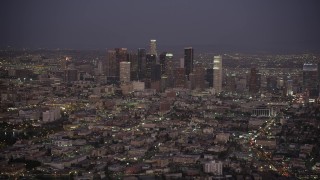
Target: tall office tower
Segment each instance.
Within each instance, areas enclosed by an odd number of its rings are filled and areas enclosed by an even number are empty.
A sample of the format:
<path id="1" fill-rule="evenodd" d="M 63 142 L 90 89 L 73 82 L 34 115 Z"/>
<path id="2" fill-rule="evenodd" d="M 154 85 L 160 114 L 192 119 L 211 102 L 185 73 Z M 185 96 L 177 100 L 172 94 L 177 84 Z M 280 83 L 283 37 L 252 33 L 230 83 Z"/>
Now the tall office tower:
<path id="1" fill-rule="evenodd" d="M 193 73 L 193 66 L 194 52 L 192 47 L 188 47 L 184 49 L 184 64 L 185 72 L 187 76 L 187 78 L 192 71 Z"/>
<path id="2" fill-rule="evenodd" d="M 136 53 L 130 52 L 132 53 L 128 53 L 128 60 L 131 64 L 130 70 L 131 72 L 131 80 L 136 81 L 140 80 L 139 79 L 138 72 L 138 57 Z"/>
<path id="3" fill-rule="evenodd" d="M 163 73 L 167 76 L 167 80 L 166 83 L 167 81 L 166 87 L 173 88 L 174 86 L 175 67 L 175 64 L 173 58 L 173 54 L 169 53 L 166 53 L 165 60 L 165 73 Z"/>
<path id="4" fill-rule="evenodd" d="M 61 69 L 65 70 L 69 68 L 68 67 L 72 62 L 72 58 L 70 57 L 66 57 L 60 60 Z"/>
<path id="5" fill-rule="evenodd" d="M 107 77 L 107 81 L 109 84 L 113 84 L 118 82 L 119 81 L 120 73 L 120 62 L 127 61 L 127 49 L 125 48 L 115 48 L 115 50 L 108 50 L 107 52 L 106 71 Z"/>
<path id="6" fill-rule="evenodd" d="M 150 49 L 149 54 L 151 54 L 157 56 L 157 49 L 156 40 L 152 39 L 151 41 L 150 39 L 150 44 L 149 51 Z"/>
<path id="7" fill-rule="evenodd" d="M 139 48 L 138 51 L 137 59 L 138 63 L 138 80 L 143 80 L 145 78 L 146 66 L 146 50 L 143 48 Z"/>
<path id="8" fill-rule="evenodd" d="M 230 74 L 226 76 L 226 84 L 225 91 L 230 92 L 235 92 L 236 90 L 236 78 L 235 74 Z"/>
<path id="9" fill-rule="evenodd" d="M 219 94 L 222 90 L 222 56 L 214 56 L 213 69 L 213 87 L 214 89 L 216 94 Z"/>
<path id="10" fill-rule="evenodd" d="M 116 55 L 116 51 L 114 50 L 108 50 L 107 53 L 106 68 L 105 66 L 106 70 L 107 77 L 115 77 L 117 74 Z"/>
<path id="11" fill-rule="evenodd" d="M 292 96 L 293 94 L 293 81 L 289 76 L 286 82 L 286 96 Z"/>
<path id="12" fill-rule="evenodd" d="M 165 73 L 166 69 L 166 65 L 167 61 L 166 63 L 167 57 L 166 58 L 167 54 L 166 52 L 162 52 L 159 56 L 159 62 L 161 66 L 161 75 L 163 75 Z"/>
<path id="13" fill-rule="evenodd" d="M 307 63 L 303 65 L 303 90 L 309 94 L 309 97 L 314 98 L 318 97 L 319 96 L 318 81 L 319 83 L 318 76 L 318 66 L 315 64 L 307 64 Z"/>
<path id="14" fill-rule="evenodd" d="M 249 80 L 249 92 L 253 94 L 258 93 L 260 89 L 260 74 L 258 74 L 258 70 L 255 68 L 251 68 L 251 70 Z"/>
<path id="15" fill-rule="evenodd" d="M 194 88 L 199 89 L 204 89 L 205 87 L 205 69 L 202 64 L 196 64 L 193 70 L 193 72 L 195 80 Z"/>
<path id="16" fill-rule="evenodd" d="M 146 57 L 146 65 L 145 80 L 146 88 L 150 88 L 151 86 L 151 81 L 152 69 L 153 67 L 156 63 L 156 56 L 152 54 L 147 54 Z"/>
<path id="17" fill-rule="evenodd" d="M 206 80 L 208 83 L 208 84 L 209 87 L 213 87 L 213 68 L 210 68 L 206 69 Z"/>
<path id="18" fill-rule="evenodd" d="M 161 79 L 161 65 L 159 64 L 155 64 L 151 69 L 151 80 L 154 81 L 160 81 Z"/>
<path id="19" fill-rule="evenodd" d="M 196 77 L 194 73 L 193 72 L 189 74 L 189 81 L 187 83 L 187 87 L 192 90 L 194 90 L 196 87 L 196 83 L 197 85 L 196 81 Z"/>
<path id="20" fill-rule="evenodd" d="M 116 54 L 116 58 L 118 62 L 128 61 L 127 48 L 115 48 Z"/>
<path id="21" fill-rule="evenodd" d="M 155 89 L 158 92 L 162 91 L 161 90 L 161 65 L 159 64 L 155 64 L 152 66 L 151 75 L 151 89 Z"/>
<path id="22" fill-rule="evenodd" d="M 126 83 L 130 82 L 130 68 L 131 64 L 132 63 L 128 62 L 122 61 L 124 62 L 120 62 L 120 82 L 122 83 Z"/>
<path id="23" fill-rule="evenodd" d="M 164 92 L 166 90 L 167 86 L 167 78 L 169 78 L 165 75 L 163 75 L 162 74 L 160 83 L 161 87 L 161 92 Z"/>
<path id="24" fill-rule="evenodd" d="M 97 70 L 97 74 L 99 75 L 103 75 L 104 73 L 103 66 L 103 62 L 102 61 L 98 61 Z"/>
<path id="25" fill-rule="evenodd" d="M 184 68 L 184 58 L 180 58 L 179 66 L 180 68 Z"/>
<path id="26" fill-rule="evenodd" d="M 165 72 L 166 66 L 165 68 L 166 64 L 166 52 L 162 52 L 159 56 L 159 61 L 161 68 L 161 74 L 162 76 Z"/>
<path id="27" fill-rule="evenodd" d="M 116 58 L 117 72 L 117 76 L 120 77 L 120 62 L 125 62 L 123 61 L 127 62 L 128 61 L 127 48 L 115 48 L 116 54 Z"/>
<path id="28" fill-rule="evenodd" d="M 183 68 L 176 68 L 175 70 L 174 87 L 179 88 L 184 88 L 186 84 L 186 82 L 185 69 Z"/>

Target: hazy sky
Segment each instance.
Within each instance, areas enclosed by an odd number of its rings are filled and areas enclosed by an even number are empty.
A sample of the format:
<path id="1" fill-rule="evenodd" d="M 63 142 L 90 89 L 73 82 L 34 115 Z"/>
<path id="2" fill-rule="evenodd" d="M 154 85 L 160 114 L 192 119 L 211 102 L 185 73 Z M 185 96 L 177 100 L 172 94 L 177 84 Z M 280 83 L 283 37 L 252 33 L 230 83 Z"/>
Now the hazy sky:
<path id="1" fill-rule="evenodd" d="M 0 47 L 10 46 L 14 47 L 41 48 L 103 49 L 113 47 L 127 47 L 132 48 L 145 47 L 149 40 L 155 38 L 158 42 L 158 46 L 211 46 L 230 49 L 252 49 L 267 50 L 271 49 L 306 50 L 320 50 L 320 0 L 190 0 L 51 0 L 0 0 Z"/>

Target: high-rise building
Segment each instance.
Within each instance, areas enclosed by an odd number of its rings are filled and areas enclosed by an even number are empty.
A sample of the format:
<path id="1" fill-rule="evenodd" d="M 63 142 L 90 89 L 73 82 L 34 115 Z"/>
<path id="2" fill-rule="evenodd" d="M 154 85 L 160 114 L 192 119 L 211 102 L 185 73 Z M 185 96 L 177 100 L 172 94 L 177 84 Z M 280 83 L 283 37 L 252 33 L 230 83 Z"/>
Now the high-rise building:
<path id="1" fill-rule="evenodd" d="M 156 41 L 157 40 L 153 39 L 151 40 L 150 41 L 150 48 L 149 46 L 150 49 L 149 54 L 155 55 L 157 58 L 157 48 Z"/>
<path id="2" fill-rule="evenodd" d="M 138 57 L 136 53 L 130 52 L 132 53 L 128 53 L 128 60 L 131 64 L 130 70 L 131 72 L 131 80 L 135 81 L 139 80 L 138 69 Z"/>
<path id="3" fill-rule="evenodd" d="M 214 89 L 216 94 L 219 94 L 222 90 L 222 56 L 214 56 L 213 69 L 213 87 Z"/>
<path id="4" fill-rule="evenodd" d="M 161 79 L 161 65 L 159 64 L 154 64 L 151 69 L 151 80 L 154 81 L 160 81 Z"/>
<path id="5" fill-rule="evenodd" d="M 165 72 L 166 66 L 166 55 L 167 53 L 166 52 L 162 52 L 159 56 L 159 62 L 161 66 L 161 74 L 162 76 Z"/>
<path id="6" fill-rule="evenodd" d="M 127 50 L 127 48 L 115 48 L 116 54 L 116 58 L 118 62 L 128 61 Z"/>
<path id="7" fill-rule="evenodd" d="M 116 63 L 116 51 L 114 50 L 108 50 L 107 53 L 106 68 L 106 72 L 108 77 L 112 77 L 116 76 L 117 72 L 116 71 L 117 66 Z"/>
<path id="8" fill-rule="evenodd" d="M 116 48 L 113 50 L 108 50 L 107 52 L 106 71 L 107 77 L 107 81 L 109 84 L 113 84 L 118 82 L 119 81 L 120 73 L 120 62 L 127 61 L 128 61 L 127 49 L 125 48 Z"/>
<path id="9" fill-rule="evenodd" d="M 165 60 L 165 75 L 167 76 L 166 87 L 173 88 L 174 86 L 175 67 L 175 64 L 173 59 L 173 55 L 170 53 L 166 53 Z"/>
<path id="10" fill-rule="evenodd" d="M 173 57 L 173 54 L 171 53 L 164 52 L 162 53 L 161 53 L 159 57 L 161 68 L 161 73 L 162 75 L 165 74 L 166 70 L 167 70 L 168 64 L 170 64 L 169 60 L 170 61 L 172 61 Z"/>
<path id="11" fill-rule="evenodd" d="M 138 60 L 138 80 L 143 80 L 145 78 L 146 68 L 146 50 L 143 48 L 139 48 L 138 51 L 137 62 Z"/>
<path id="12" fill-rule="evenodd" d="M 125 62 L 123 61 L 127 62 L 128 60 L 127 48 L 115 48 L 116 54 L 116 58 L 117 72 L 117 76 L 120 77 L 120 62 Z"/>
<path id="13" fill-rule="evenodd" d="M 236 78 L 235 74 L 228 74 L 226 77 L 226 82 L 225 91 L 230 92 L 235 92 L 236 90 Z"/>
<path id="14" fill-rule="evenodd" d="M 252 94 L 258 93 L 260 89 L 260 74 L 259 74 L 257 69 L 255 68 L 251 68 L 251 70 L 249 80 L 249 92 Z"/>
<path id="15" fill-rule="evenodd" d="M 124 62 L 120 62 L 120 82 L 122 83 L 126 83 L 130 82 L 130 68 L 131 64 L 132 63 L 128 62 L 122 61 Z"/>
<path id="16" fill-rule="evenodd" d="M 193 73 L 193 66 L 194 52 L 192 47 L 188 47 L 184 49 L 184 64 L 185 72 L 187 76 L 187 78 L 192 71 Z"/>
<path id="17" fill-rule="evenodd" d="M 293 94 L 293 80 L 289 79 L 286 81 L 286 96 L 292 96 Z"/>
<path id="18" fill-rule="evenodd" d="M 151 83 L 152 69 L 153 67 L 156 63 L 156 56 L 152 54 L 147 54 L 146 57 L 146 67 L 145 78 L 146 88 L 150 88 L 151 87 Z"/>
<path id="19" fill-rule="evenodd" d="M 100 75 L 104 74 L 103 68 L 103 64 L 101 60 L 100 62 L 99 60 L 97 69 L 98 71 L 99 76 Z"/>
<path id="20" fill-rule="evenodd" d="M 195 79 L 194 88 L 199 89 L 204 89 L 205 87 L 205 69 L 202 64 L 196 64 L 193 70 L 193 75 L 194 73 Z"/>
<path id="21" fill-rule="evenodd" d="M 189 74 L 189 80 L 187 84 L 187 87 L 192 90 L 194 90 L 196 87 L 196 83 L 197 85 L 196 80 L 196 76 L 193 72 Z"/>
<path id="22" fill-rule="evenodd" d="M 186 83 L 185 79 L 186 79 L 185 73 L 185 69 L 183 68 L 176 68 L 175 71 L 175 76 L 174 80 L 176 81 L 174 81 L 175 85 L 173 85 L 177 88 L 184 88 Z"/>
<path id="23" fill-rule="evenodd" d="M 308 92 L 310 98 L 315 98 L 319 96 L 319 90 L 318 70 L 318 66 L 315 64 L 311 64 L 307 63 L 303 65 L 303 91 Z"/>
<path id="24" fill-rule="evenodd" d="M 180 68 L 184 68 L 184 58 L 180 58 L 179 66 Z"/>
<path id="25" fill-rule="evenodd" d="M 208 84 L 209 87 L 213 87 L 213 68 L 210 68 L 206 69 L 206 80 L 208 83 Z"/>

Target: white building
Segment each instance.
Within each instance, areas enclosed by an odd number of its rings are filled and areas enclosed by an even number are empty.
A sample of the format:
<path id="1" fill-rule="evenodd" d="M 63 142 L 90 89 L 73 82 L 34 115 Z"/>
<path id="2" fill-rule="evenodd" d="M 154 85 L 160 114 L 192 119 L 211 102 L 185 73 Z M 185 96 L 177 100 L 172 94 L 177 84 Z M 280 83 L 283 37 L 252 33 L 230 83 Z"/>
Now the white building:
<path id="1" fill-rule="evenodd" d="M 120 82 L 122 83 L 126 83 L 130 82 L 130 64 L 132 63 L 128 62 L 120 62 Z"/>
<path id="2" fill-rule="evenodd" d="M 252 110 L 252 116 L 263 117 L 270 117 L 274 115 L 273 109 L 268 107 L 265 105 L 261 105 L 257 107 Z"/>
<path id="3" fill-rule="evenodd" d="M 222 90 L 222 56 L 214 56 L 213 73 L 214 78 L 213 79 L 213 87 L 215 91 L 216 94 L 219 94 Z"/>
<path id="4" fill-rule="evenodd" d="M 150 52 L 149 53 L 153 55 L 157 56 L 157 49 L 156 40 L 152 39 L 151 41 L 150 39 L 150 45 L 149 49 L 150 47 Z"/>
<path id="5" fill-rule="evenodd" d="M 136 91 L 143 91 L 145 88 L 145 83 L 143 82 L 138 81 L 134 81 L 132 82 L 133 86 L 133 90 Z"/>
<path id="6" fill-rule="evenodd" d="M 223 175 L 223 163 L 221 161 L 217 161 L 213 160 L 215 161 L 211 161 L 204 164 L 204 172 L 207 173 L 213 173 L 215 175 Z"/>
<path id="7" fill-rule="evenodd" d="M 43 122 L 51 122 L 61 118 L 60 108 L 59 110 L 59 108 L 53 108 L 51 109 L 46 111 L 42 113 L 42 118 Z"/>

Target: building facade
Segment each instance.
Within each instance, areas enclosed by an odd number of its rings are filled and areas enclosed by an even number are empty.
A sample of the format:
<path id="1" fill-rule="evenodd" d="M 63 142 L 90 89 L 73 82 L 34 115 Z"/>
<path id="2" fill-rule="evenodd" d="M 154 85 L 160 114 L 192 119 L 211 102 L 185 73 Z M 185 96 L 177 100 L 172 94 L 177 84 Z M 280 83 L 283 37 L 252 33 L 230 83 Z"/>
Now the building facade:
<path id="1" fill-rule="evenodd" d="M 213 87 L 215 91 L 216 94 L 219 94 L 222 90 L 222 56 L 214 56 L 213 69 L 213 74 L 214 72 L 213 77 L 214 77 L 213 80 Z"/>
<path id="2" fill-rule="evenodd" d="M 194 55 L 194 51 L 192 47 L 188 47 L 184 49 L 184 63 L 185 73 L 188 78 L 189 74 L 193 72 L 193 63 Z"/>
<path id="3" fill-rule="evenodd" d="M 131 75 L 130 70 L 131 63 L 129 62 L 127 62 L 123 61 L 125 62 L 120 62 L 120 82 L 122 83 L 126 83 L 130 82 L 131 77 L 129 76 Z"/>

